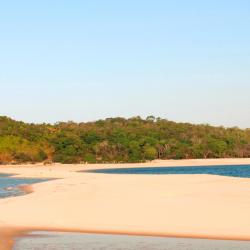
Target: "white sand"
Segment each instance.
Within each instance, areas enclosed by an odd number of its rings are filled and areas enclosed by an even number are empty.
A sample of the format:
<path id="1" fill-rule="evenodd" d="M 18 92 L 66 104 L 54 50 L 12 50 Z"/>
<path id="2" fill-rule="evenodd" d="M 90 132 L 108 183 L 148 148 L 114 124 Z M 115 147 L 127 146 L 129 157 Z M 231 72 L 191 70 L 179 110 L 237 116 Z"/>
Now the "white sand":
<path id="1" fill-rule="evenodd" d="M 0 200 L 0 228 L 36 230 L 56 230 L 117 233 L 171 236 L 250 240 L 250 178 L 238 178 L 208 175 L 113 175 L 75 172 L 85 169 L 115 167 L 203 165 L 226 164 L 250 164 L 250 159 L 217 159 L 214 160 L 155 161 L 147 164 L 123 164 L 117 165 L 113 164 L 103 165 L 60 165 L 44 166 L 40 165 L 26 166 L 6 166 L 0 167 L 0 173 L 13 173 L 23 177 L 51 177 L 60 179 L 33 185 L 33 193 L 23 196 L 9 198 Z"/>

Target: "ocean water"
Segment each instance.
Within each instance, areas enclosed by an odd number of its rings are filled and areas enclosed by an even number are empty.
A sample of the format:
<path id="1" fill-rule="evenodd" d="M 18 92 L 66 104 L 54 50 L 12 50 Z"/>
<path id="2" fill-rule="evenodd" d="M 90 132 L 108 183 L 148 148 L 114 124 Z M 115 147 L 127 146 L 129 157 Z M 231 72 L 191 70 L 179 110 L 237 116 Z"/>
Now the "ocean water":
<path id="1" fill-rule="evenodd" d="M 216 240 L 196 239 L 174 238 L 135 236 L 115 235 L 93 234 L 67 233 L 51 232 L 34 232 L 26 237 L 17 239 L 13 250 L 86 250 L 237 250 L 250 250 L 250 241 L 236 241 Z"/>
<path id="2" fill-rule="evenodd" d="M 27 178 L 15 178 L 17 177 L 12 178 L 10 174 L 0 174 L 0 199 L 5 198 L 12 196 L 16 196 L 23 195 L 26 193 L 19 188 L 19 187 L 23 185 L 32 184 L 40 182 L 46 181 L 49 179 Z"/>
<path id="3" fill-rule="evenodd" d="M 116 174 L 161 174 L 159 175 L 166 174 L 206 174 L 226 176 L 246 178 L 250 178 L 250 165 L 220 165 L 216 166 L 196 166 L 174 167 L 151 167 L 129 168 L 123 168 L 105 169 L 101 169 L 82 171 L 85 172 L 95 173 Z"/>

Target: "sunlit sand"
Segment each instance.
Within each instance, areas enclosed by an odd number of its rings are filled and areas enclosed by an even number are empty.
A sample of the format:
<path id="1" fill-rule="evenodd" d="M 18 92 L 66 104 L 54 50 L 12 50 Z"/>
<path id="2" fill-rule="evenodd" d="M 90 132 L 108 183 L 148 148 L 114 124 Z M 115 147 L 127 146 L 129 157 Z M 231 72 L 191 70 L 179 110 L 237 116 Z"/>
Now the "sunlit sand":
<path id="1" fill-rule="evenodd" d="M 218 160 L 192 160 L 170 161 L 158 161 L 142 164 L 134 164 L 80 165 L 62 165 L 58 164 L 50 166 L 35 165 L 17 166 L 4 166 L 0 168 L 0 173 L 12 173 L 23 177 L 58 178 L 54 180 L 32 185 L 33 192 L 23 196 L 9 198 L 0 200 L 0 227 L 10 235 L 17 232 L 44 230 L 121 234 L 186 237 L 222 239 L 250 240 L 250 200 L 249 196 L 250 190 L 250 182 L 248 178 L 239 178 L 209 175 L 113 175 L 77 172 L 85 169 L 115 167 L 148 166 L 174 166 L 232 164 L 250 164 L 250 159 L 222 159 Z M 1 241 L 10 239 L 2 236 Z"/>

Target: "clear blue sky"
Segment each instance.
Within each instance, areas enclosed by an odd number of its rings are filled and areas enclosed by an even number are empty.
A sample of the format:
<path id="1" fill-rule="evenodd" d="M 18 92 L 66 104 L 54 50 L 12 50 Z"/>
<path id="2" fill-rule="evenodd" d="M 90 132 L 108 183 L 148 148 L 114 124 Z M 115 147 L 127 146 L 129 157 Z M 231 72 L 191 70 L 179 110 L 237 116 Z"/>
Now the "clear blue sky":
<path id="1" fill-rule="evenodd" d="M 207 1 L 193 0 L 156 0 L 152 1 L 142 0 L 111 1 L 93 0 L 86 1 L 82 0 L 45 0 L 39 1 L 29 0 L 0 1 L 0 114 L 28 122 L 55 122 L 61 120 L 85 121 L 114 116 L 130 117 L 136 115 L 146 116 L 150 114 L 171 120 L 230 126 L 250 127 L 250 0 L 211 0 Z"/>

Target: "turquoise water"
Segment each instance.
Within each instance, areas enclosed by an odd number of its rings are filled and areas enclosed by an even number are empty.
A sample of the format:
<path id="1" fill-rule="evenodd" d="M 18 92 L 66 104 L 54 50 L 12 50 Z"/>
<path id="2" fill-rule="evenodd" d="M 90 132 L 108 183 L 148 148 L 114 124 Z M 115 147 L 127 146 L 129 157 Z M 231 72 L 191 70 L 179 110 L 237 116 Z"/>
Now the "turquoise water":
<path id="1" fill-rule="evenodd" d="M 17 177 L 12 178 L 10 174 L 0 174 L 0 199 L 5 198 L 12 196 L 16 196 L 25 194 L 25 192 L 19 189 L 19 186 L 23 185 L 32 184 L 40 182 L 47 181 L 48 179 L 29 178 L 15 178 Z"/>
<path id="2" fill-rule="evenodd" d="M 30 236 L 17 239 L 16 243 L 13 250 L 86 250 L 250 250 L 250 242 L 246 241 L 236 241 L 216 240 L 194 239 L 174 238 L 152 237 L 136 236 L 114 235 L 90 234 L 71 233 L 37 232 L 33 232 Z"/>
<path id="3" fill-rule="evenodd" d="M 220 165 L 216 166 L 194 166 L 172 167 L 151 167 L 129 168 L 122 168 L 106 169 L 88 170 L 83 172 L 86 172 L 94 173 L 117 174 L 160 174 L 158 175 L 167 174 L 206 174 L 226 176 L 246 178 L 250 178 L 250 165 Z"/>

